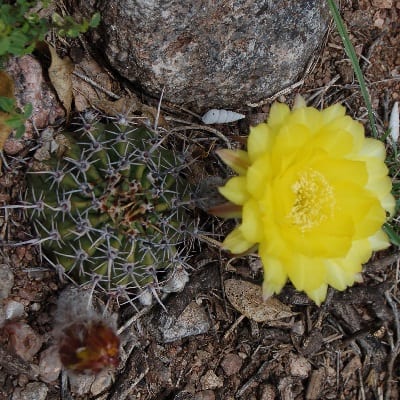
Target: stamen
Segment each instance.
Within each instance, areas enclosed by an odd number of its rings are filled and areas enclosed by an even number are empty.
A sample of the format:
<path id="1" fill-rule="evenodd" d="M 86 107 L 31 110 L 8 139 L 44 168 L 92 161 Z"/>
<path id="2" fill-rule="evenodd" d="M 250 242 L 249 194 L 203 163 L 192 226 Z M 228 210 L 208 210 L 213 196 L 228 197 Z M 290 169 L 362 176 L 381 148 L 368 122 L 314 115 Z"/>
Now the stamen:
<path id="1" fill-rule="evenodd" d="M 302 173 L 297 181 L 292 185 L 292 190 L 295 195 L 295 200 L 291 210 L 287 217 L 291 223 L 299 228 L 303 232 L 309 231 L 323 222 L 332 216 L 335 203 L 334 193 L 332 187 L 323 175 L 319 172 L 312 169 L 308 169 Z"/>

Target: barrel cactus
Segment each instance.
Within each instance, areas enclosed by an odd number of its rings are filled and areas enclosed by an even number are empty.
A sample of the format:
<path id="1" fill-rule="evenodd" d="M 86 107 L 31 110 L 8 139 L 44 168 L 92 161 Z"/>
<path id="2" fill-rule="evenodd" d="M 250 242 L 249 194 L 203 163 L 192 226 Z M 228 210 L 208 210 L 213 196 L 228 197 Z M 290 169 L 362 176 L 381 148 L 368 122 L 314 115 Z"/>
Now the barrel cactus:
<path id="1" fill-rule="evenodd" d="M 135 126 L 124 119 L 100 121 L 92 112 L 84 116 L 78 130 L 73 133 L 63 132 L 41 147 L 41 156 L 37 157 L 27 175 L 26 207 L 43 250 L 44 257 L 58 270 L 80 283 L 91 282 L 109 294 L 123 295 L 130 300 L 158 284 L 160 277 L 166 278 L 168 270 L 185 264 L 184 248 L 190 239 L 188 215 L 185 209 L 188 187 L 183 172 L 187 165 L 178 152 L 172 150 L 166 133 L 161 134 L 146 127 Z"/>

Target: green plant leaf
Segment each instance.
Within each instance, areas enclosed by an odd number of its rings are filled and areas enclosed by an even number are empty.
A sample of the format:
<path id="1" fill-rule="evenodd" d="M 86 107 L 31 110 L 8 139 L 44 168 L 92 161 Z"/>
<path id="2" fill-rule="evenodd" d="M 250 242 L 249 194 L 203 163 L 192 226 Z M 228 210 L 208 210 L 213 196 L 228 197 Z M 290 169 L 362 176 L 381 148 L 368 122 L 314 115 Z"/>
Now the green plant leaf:
<path id="1" fill-rule="evenodd" d="M 29 118 L 31 116 L 33 109 L 33 107 L 31 103 L 29 103 L 25 105 L 24 109 L 22 114 L 25 119 Z"/>
<path id="2" fill-rule="evenodd" d="M 1 96 L 0 97 L 0 110 L 5 112 L 8 113 L 12 112 L 14 110 L 15 106 L 15 99 L 7 97 Z"/>
<path id="3" fill-rule="evenodd" d="M 10 44 L 10 40 L 9 37 L 3 37 L 1 38 L 0 39 L 0 55 L 3 55 L 7 53 L 9 49 Z"/>
<path id="4" fill-rule="evenodd" d="M 344 22 L 336 5 L 334 0 L 327 0 L 337 29 L 340 36 L 344 45 L 346 53 L 350 60 L 355 74 L 359 83 L 361 92 L 365 103 L 367 108 L 368 116 L 373 136 L 376 138 L 379 136 L 377 130 L 371 102 L 369 94 L 358 60 L 357 56 L 346 29 Z"/>
<path id="5" fill-rule="evenodd" d="M 25 125 L 24 124 L 20 125 L 20 126 L 16 128 L 15 133 L 15 137 L 16 139 L 20 139 L 23 135 L 25 132 Z"/>
<path id="6" fill-rule="evenodd" d="M 13 115 L 5 121 L 9 127 L 13 128 L 14 129 L 18 128 L 22 125 L 21 124 L 23 125 L 23 121 L 24 121 L 21 115 L 19 114 L 15 114 Z"/>
<path id="7" fill-rule="evenodd" d="M 393 228 L 389 223 L 385 223 L 383 227 L 383 229 L 388 236 L 392 244 L 396 246 L 400 247 L 400 237 L 399 235 Z"/>
<path id="8" fill-rule="evenodd" d="M 92 15 L 89 25 L 89 26 L 93 28 L 97 27 L 99 25 L 101 18 L 100 13 L 98 12 Z"/>

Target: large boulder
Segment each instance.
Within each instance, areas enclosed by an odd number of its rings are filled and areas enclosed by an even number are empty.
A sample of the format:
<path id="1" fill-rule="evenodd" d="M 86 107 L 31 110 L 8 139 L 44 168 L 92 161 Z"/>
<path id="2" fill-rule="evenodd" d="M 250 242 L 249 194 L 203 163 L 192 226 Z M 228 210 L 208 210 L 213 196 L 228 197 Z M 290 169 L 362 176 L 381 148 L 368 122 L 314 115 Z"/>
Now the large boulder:
<path id="1" fill-rule="evenodd" d="M 101 12 L 102 23 L 91 35 L 92 42 L 104 54 L 111 66 L 124 76 L 152 95 L 158 96 L 164 87 L 164 98 L 172 102 L 185 105 L 199 111 L 214 107 L 239 107 L 251 102 L 258 101 L 294 83 L 303 72 L 312 54 L 318 47 L 326 31 L 329 18 L 329 12 L 325 1 L 313 0 L 272 1 L 268 0 L 229 0 L 225 1 L 191 0 L 71 0 L 75 15 L 81 13 L 87 16 L 97 10 Z"/>

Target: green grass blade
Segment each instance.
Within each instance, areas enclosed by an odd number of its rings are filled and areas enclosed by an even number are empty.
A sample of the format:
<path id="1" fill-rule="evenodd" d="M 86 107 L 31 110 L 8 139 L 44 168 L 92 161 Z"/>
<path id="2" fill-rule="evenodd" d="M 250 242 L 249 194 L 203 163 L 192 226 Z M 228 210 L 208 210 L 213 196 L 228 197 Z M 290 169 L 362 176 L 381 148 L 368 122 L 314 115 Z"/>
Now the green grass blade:
<path id="1" fill-rule="evenodd" d="M 364 99 L 367 108 L 368 116 L 369 121 L 371 126 L 373 136 L 376 138 L 378 137 L 378 132 L 376 127 L 375 120 L 370 99 L 369 93 L 361 70 L 359 64 L 358 59 L 353 46 L 351 42 L 342 18 L 336 5 L 334 0 L 327 0 L 329 6 L 337 29 L 340 36 L 344 45 L 346 53 L 351 61 L 354 71 L 360 86 L 361 93 Z"/>

